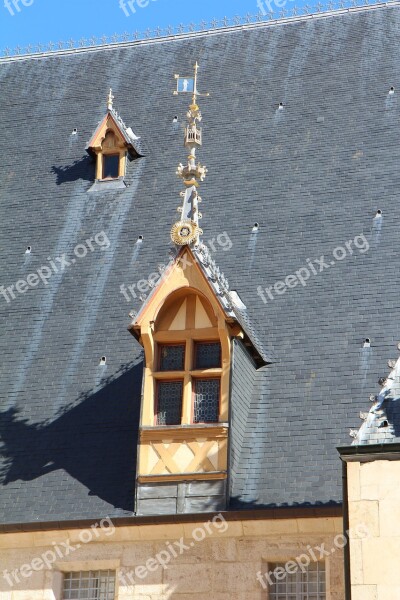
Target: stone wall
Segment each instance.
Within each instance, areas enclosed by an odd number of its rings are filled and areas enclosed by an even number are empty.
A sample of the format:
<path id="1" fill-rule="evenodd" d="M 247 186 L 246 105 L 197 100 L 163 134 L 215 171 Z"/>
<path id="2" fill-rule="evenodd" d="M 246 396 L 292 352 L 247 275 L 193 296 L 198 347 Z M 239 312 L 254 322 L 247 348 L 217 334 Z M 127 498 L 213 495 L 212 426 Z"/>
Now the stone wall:
<path id="1" fill-rule="evenodd" d="M 350 539 L 352 600 L 399 600 L 400 592 L 400 463 L 395 461 L 376 460 L 368 463 L 348 462 L 348 497 L 349 501 Z M 368 529 L 367 535 L 361 530 Z M 359 526 L 360 531 L 356 531 Z"/>
<path id="2" fill-rule="evenodd" d="M 308 552 L 307 545 L 318 556 L 317 546 L 324 544 L 330 551 L 334 546 L 335 535 L 342 533 L 342 518 L 323 518 L 272 520 L 225 521 L 221 518 L 213 523 L 168 524 L 127 526 L 114 528 L 110 520 L 91 530 L 72 530 L 9 534 L 0 535 L 0 600 L 61 600 L 62 572 L 85 570 L 111 569 L 117 571 L 117 600 L 203 600 L 209 598 L 215 600 L 255 600 L 268 599 L 268 593 L 257 579 L 257 573 L 268 571 L 268 563 L 288 561 Z M 343 581 L 343 552 L 337 548 L 326 558 L 328 585 L 327 600 L 344 600 Z M 165 570 L 160 564 L 160 556 L 168 563 Z M 45 560 L 54 563 L 53 568 L 44 565 Z"/>

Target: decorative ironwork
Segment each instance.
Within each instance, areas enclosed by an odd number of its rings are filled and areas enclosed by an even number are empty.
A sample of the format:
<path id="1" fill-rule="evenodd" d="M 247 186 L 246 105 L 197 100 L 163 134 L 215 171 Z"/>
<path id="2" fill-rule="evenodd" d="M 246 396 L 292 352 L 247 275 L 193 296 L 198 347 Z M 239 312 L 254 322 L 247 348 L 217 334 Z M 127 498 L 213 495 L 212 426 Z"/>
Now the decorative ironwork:
<path id="1" fill-rule="evenodd" d="M 77 572 L 65 573 L 63 581 L 63 600 L 77 599 L 80 600 L 114 600 L 115 596 L 115 572 L 107 570 L 105 571 L 97 571 Z"/>
<path id="2" fill-rule="evenodd" d="M 243 24 L 249 26 L 257 23 L 275 21 L 281 19 L 297 19 L 306 16 L 314 15 L 319 16 L 324 12 L 332 12 L 345 10 L 350 12 L 359 8 L 372 9 L 376 7 L 400 5 L 400 0 L 390 0 L 380 3 L 375 0 L 325 0 L 324 4 L 320 1 L 311 6 L 307 4 L 302 7 L 293 7 L 289 12 L 284 8 L 279 11 L 259 12 L 255 14 L 248 13 L 242 17 L 237 15 L 230 18 L 225 17 L 221 20 L 214 19 L 209 22 L 203 20 L 198 25 L 192 22 L 187 25 L 181 23 L 174 27 L 170 25 L 164 29 L 158 27 L 154 30 L 148 29 L 143 32 L 136 31 L 132 33 L 125 32 L 121 34 L 114 33 L 111 37 L 104 35 L 100 39 L 92 35 L 89 39 L 83 38 L 77 41 L 71 40 L 54 43 L 50 41 L 47 45 L 39 44 L 35 46 L 29 45 L 24 48 L 18 46 L 13 50 L 5 47 L 0 53 L 0 57 L 21 56 L 46 52 L 53 53 L 59 51 L 73 49 L 90 48 L 112 44 L 133 42 L 143 39 L 153 39 L 204 31 L 208 28 L 212 30 L 239 26 Z"/>
<path id="3" fill-rule="evenodd" d="M 269 592 L 269 596 L 271 600 L 284 600 L 288 599 L 309 600 L 326 600 L 326 571 L 324 562 L 312 562 L 306 569 L 297 571 L 286 575 L 283 581 L 275 582 L 271 585 Z M 271 567 L 274 569 L 285 565 L 275 564 Z"/>
<path id="4" fill-rule="evenodd" d="M 200 342 L 196 343 L 195 350 L 195 369 L 221 368 L 221 346 L 219 342 Z"/>
<path id="5" fill-rule="evenodd" d="M 160 348 L 160 371 L 181 371 L 184 369 L 185 351 L 185 345 L 184 344 L 180 345 L 162 345 Z"/>
<path id="6" fill-rule="evenodd" d="M 218 379 L 195 380 L 194 409 L 194 423 L 217 423 L 219 418 L 220 390 L 220 380 Z"/>
<path id="7" fill-rule="evenodd" d="M 180 425 L 182 416 L 183 381 L 167 382 L 159 382 L 157 394 L 157 425 Z"/>

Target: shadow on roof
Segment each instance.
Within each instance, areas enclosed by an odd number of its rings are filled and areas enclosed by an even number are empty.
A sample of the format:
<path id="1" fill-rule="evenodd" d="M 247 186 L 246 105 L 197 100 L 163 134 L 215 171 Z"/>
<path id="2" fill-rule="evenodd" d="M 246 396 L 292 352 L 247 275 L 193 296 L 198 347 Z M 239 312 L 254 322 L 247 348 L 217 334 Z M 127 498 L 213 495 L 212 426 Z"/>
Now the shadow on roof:
<path id="1" fill-rule="evenodd" d="M 60 471 L 60 486 L 66 483 L 62 470 L 88 488 L 90 496 L 96 496 L 114 507 L 133 512 L 138 428 L 139 422 L 142 370 L 142 363 L 134 366 L 129 365 L 126 371 L 112 381 L 108 381 L 103 388 L 96 392 L 89 392 L 79 399 L 79 404 L 67 409 L 52 422 L 31 424 L 25 419 L 20 419 L 15 407 L 0 413 L 0 454 L 3 458 L 3 467 L 0 473 L 0 485 L 5 486 L 18 480 L 31 481 L 52 472 Z M 65 513 L 73 512 L 73 508 L 65 506 Z M 52 487 L 51 496 L 57 496 L 57 490 Z M 41 520 L 45 515 L 36 515 Z"/>
<path id="2" fill-rule="evenodd" d="M 92 158 L 88 156 L 83 156 L 82 158 L 75 161 L 72 164 L 64 166 L 53 166 L 52 171 L 57 177 L 56 185 L 61 185 L 65 183 L 72 182 L 79 180 L 85 180 L 93 183 L 95 179 L 95 164 Z"/>

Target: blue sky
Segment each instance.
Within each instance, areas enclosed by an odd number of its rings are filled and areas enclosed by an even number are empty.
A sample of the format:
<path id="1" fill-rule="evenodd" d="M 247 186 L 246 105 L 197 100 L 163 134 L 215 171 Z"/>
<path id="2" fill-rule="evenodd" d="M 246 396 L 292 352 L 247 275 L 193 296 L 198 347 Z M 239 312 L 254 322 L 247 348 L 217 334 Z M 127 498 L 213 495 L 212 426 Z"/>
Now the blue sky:
<path id="1" fill-rule="evenodd" d="M 14 48 L 19 45 L 24 47 L 31 44 L 55 42 L 106 35 L 110 36 L 115 33 L 121 34 L 125 32 L 144 31 L 148 28 L 165 27 L 172 25 L 195 23 L 214 18 L 220 19 L 226 16 L 231 17 L 248 13 L 256 14 L 259 10 L 256 0 L 202 0 L 197 3 L 186 0 L 129 0 L 135 12 L 129 7 L 128 0 L 0 0 L 0 51 L 7 47 Z M 295 3 L 300 7 L 304 0 L 258 0 L 292 8 Z M 124 2 L 125 9 L 121 8 L 120 2 Z M 280 9 L 275 5 L 274 9 L 278 12 Z"/>

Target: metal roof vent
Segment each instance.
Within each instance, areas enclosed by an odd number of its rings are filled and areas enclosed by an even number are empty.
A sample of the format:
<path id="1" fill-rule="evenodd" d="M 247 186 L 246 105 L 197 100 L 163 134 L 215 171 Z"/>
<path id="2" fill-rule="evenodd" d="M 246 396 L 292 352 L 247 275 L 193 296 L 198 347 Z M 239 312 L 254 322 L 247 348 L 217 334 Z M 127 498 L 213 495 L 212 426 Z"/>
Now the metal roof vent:
<path id="1" fill-rule="evenodd" d="M 256 233 L 258 232 L 260 227 L 259 225 L 260 224 L 256 222 L 253 227 L 252 232 L 252 233 Z"/>
<path id="2" fill-rule="evenodd" d="M 177 123 L 178 121 L 178 116 L 175 116 L 173 119 L 173 123 Z"/>
<path id="3" fill-rule="evenodd" d="M 100 366 L 105 366 L 107 361 L 106 356 L 102 356 L 100 362 Z"/>
<path id="4" fill-rule="evenodd" d="M 363 347 L 366 348 L 370 348 L 371 346 L 371 342 L 370 338 L 366 338 L 364 342 L 364 343 Z"/>
<path id="5" fill-rule="evenodd" d="M 137 243 L 142 243 L 144 239 L 144 236 L 143 235 L 139 235 L 137 241 Z"/>
<path id="6" fill-rule="evenodd" d="M 283 110 L 284 106 L 282 102 L 280 102 L 278 108 L 278 110 Z"/>
<path id="7" fill-rule="evenodd" d="M 375 218 L 379 218 L 382 217 L 382 210 L 378 209 L 376 213 L 376 214 Z"/>
<path id="8" fill-rule="evenodd" d="M 72 135 L 77 135 L 78 131 L 77 128 L 74 128 L 72 131 Z"/>
<path id="9" fill-rule="evenodd" d="M 30 254 L 32 250 L 31 246 L 28 246 L 25 252 L 25 254 Z"/>
<path id="10" fill-rule="evenodd" d="M 392 86 L 389 91 L 389 95 L 393 95 L 395 92 L 395 88 Z"/>

